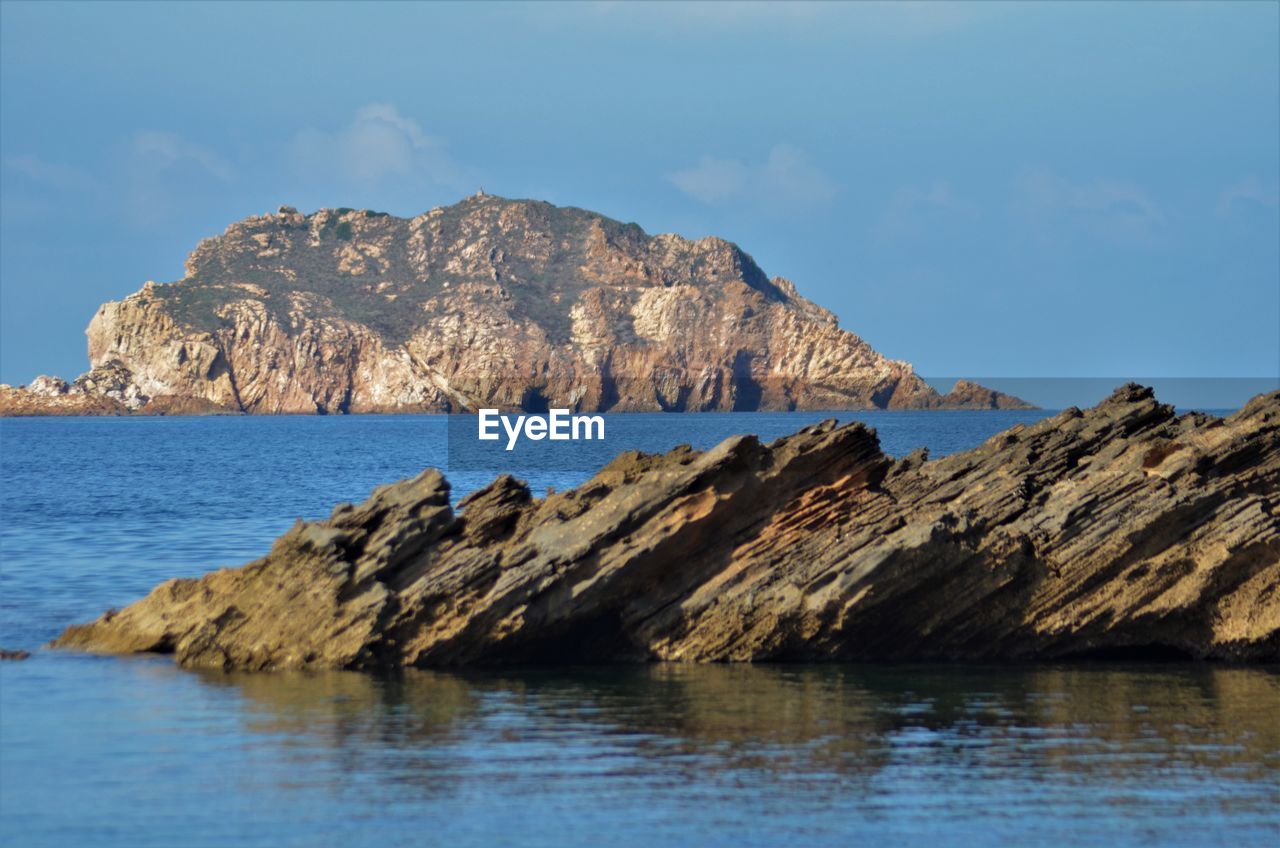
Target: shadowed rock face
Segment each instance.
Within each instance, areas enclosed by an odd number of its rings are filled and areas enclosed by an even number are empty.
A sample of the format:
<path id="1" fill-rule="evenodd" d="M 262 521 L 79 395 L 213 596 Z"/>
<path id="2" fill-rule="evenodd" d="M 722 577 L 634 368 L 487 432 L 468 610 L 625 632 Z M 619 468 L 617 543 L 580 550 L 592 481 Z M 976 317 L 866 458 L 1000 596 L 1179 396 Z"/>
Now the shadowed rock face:
<path id="1" fill-rule="evenodd" d="M 187 261 L 185 278 L 171 285 L 148 283 L 132 296 L 102 305 L 86 330 L 92 370 L 71 384 L 43 377 L 24 389 L 0 390 L 0 414 L 89 414 L 127 411 L 160 412 L 330 413 L 408 411 L 456 412 L 484 407 L 615 411 L 987 407 L 1025 403 L 976 387 L 940 396 L 904 362 L 888 360 L 855 335 L 838 328 L 836 316 L 800 296 L 790 281 L 768 277 L 744 251 L 723 239 L 655 235 L 584 210 L 478 195 L 408 220 L 363 210 L 325 210 L 306 216 L 291 208 L 234 223 L 222 235 L 202 241 Z"/>
<path id="2" fill-rule="evenodd" d="M 540 500 L 506 475 L 450 509 L 447 483 L 436 470 L 379 489 L 360 506 L 340 505 L 327 521 L 297 524 L 259 561 L 192 580 L 171 580 L 134 605 L 63 633 L 55 645 L 111 652 L 170 651 L 185 665 L 253 669 L 539 662 L 949 659 L 956 660 L 1168 655 L 1246 661 L 1280 660 L 1280 393 L 1260 396 L 1231 418 L 1174 414 L 1145 388 L 1129 385 L 1092 410 L 1073 410 L 998 434 L 976 449 L 930 462 L 921 452 L 895 462 L 881 454 L 874 432 L 859 424 L 814 426 L 765 446 L 749 436 L 735 437 L 704 453 L 679 448 L 663 456 L 624 453 L 579 488 Z"/>

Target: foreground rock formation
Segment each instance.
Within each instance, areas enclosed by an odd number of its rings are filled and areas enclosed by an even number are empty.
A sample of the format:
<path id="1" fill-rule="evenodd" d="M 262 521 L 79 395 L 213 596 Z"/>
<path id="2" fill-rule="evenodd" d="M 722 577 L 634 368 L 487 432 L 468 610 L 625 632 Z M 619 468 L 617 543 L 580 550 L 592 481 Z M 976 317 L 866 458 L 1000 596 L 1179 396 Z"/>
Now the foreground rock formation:
<path id="1" fill-rule="evenodd" d="M 995 659 L 1170 655 L 1242 661 L 1280 660 L 1280 392 L 1259 397 L 1227 420 L 1193 413 L 1178 418 L 1147 389 L 1130 385 L 1090 411 L 1074 410 L 999 434 L 974 450 L 931 461 L 920 452 L 894 462 L 881 453 L 874 432 L 859 424 L 814 426 L 764 446 L 751 436 L 735 437 L 704 453 L 679 448 L 665 455 L 623 454 L 579 488 L 537 500 L 523 484 L 505 475 L 450 508 L 449 486 L 437 470 L 379 489 L 363 505 L 339 505 L 327 521 L 297 524 L 259 561 L 196 579 L 170 580 L 130 607 L 65 631 L 55 645 L 111 652 L 172 652 L 183 665 L 249 669 L 453 665 L 506 662 Z"/>
<path id="2" fill-rule="evenodd" d="M 483 407 L 606 411 L 1024 407 L 1018 400 L 965 383 L 941 396 L 904 362 L 888 360 L 855 335 L 839 328 L 835 315 L 802 297 L 788 280 L 767 277 L 745 252 L 723 239 L 656 235 L 584 210 L 479 195 L 408 220 L 369 211 L 338 209 L 304 215 L 289 207 L 232 224 L 224 234 L 202 241 L 187 261 L 185 278 L 171 285 L 148 283 L 132 296 L 102 305 L 87 329 L 91 371 L 72 383 L 43 376 L 26 388 L 0 387 L 0 414 L 102 414 L 172 412 L 323 413 L 416 411 L 457 412 Z"/>

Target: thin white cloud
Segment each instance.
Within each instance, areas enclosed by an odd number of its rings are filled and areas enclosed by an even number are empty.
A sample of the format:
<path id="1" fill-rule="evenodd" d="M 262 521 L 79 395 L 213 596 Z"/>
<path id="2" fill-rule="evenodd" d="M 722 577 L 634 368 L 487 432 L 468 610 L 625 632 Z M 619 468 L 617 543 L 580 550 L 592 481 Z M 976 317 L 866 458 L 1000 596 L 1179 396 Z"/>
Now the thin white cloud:
<path id="1" fill-rule="evenodd" d="M 1219 195 L 1216 211 L 1219 216 L 1227 215 L 1237 206 L 1246 207 L 1254 205 L 1270 208 L 1280 207 L 1280 187 L 1275 185 L 1267 186 L 1255 175 L 1251 175 L 1223 189 Z"/>
<path id="2" fill-rule="evenodd" d="M 794 22 L 809 22 L 822 17 L 834 10 L 833 4 L 816 0 L 793 0 L 783 3 L 756 2 L 752 0 L 687 0 L 681 3 L 658 6 L 613 0 L 596 0 L 590 7 L 599 15 L 633 21 L 638 18 L 659 19 L 671 24 L 681 23 L 732 26 Z"/>
<path id="3" fill-rule="evenodd" d="M 1142 186 L 1129 181 L 1101 179 L 1085 183 L 1075 183 L 1045 170 L 1024 175 L 1019 184 L 1022 209 L 1039 220 L 1058 226 L 1075 226 L 1118 241 L 1147 241 L 1154 237 L 1166 221 L 1163 209 Z"/>
<path id="4" fill-rule="evenodd" d="M 143 131 L 135 134 L 131 144 L 131 154 L 138 164 L 156 171 L 161 171 L 183 163 L 193 163 L 221 181 L 230 181 L 236 173 L 229 162 L 211 150 L 170 132 Z"/>
<path id="5" fill-rule="evenodd" d="M 96 183 L 89 175 L 73 167 L 59 163 L 46 161 L 30 153 L 4 158 L 4 166 L 11 171 L 33 182 L 61 191 L 72 191 L 93 188 Z"/>
<path id="6" fill-rule="evenodd" d="M 703 155 L 696 166 L 668 174 L 667 179 L 681 191 L 700 202 L 712 205 L 729 200 L 744 191 L 750 179 L 750 169 L 740 161 L 719 159 Z"/>
<path id="7" fill-rule="evenodd" d="M 155 231 L 166 226 L 173 220 L 198 208 L 211 196 L 225 193 L 225 184 L 236 180 L 236 170 L 228 160 L 213 150 L 172 132 L 145 130 L 133 133 L 122 150 L 120 164 L 108 178 L 112 184 L 112 205 L 117 206 L 130 226 L 142 231 Z"/>
<path id="8" fill-rule="evenodd" d="M 290 145 L 290 154 L 295 167 L 306 175 L 330 179 L 336 175 L 350 183 L 366 186 L 381 184 L 394 180 L 416 180 L 457 188 L 463 184 L 458 167 L 448 153 L 444 141 L 427 133 L 418 122 L 404 115 L 392 103 L 370 103 L 358 109 L 350 123 L 334 131 L 307 129 L 297 134 Z"/>
<path id="9" fill-rule="evenodd" d="M 952 217 L 956 216 L 971 217 L 979 213 L 976 205 L 958 196 L 947 181 L 936 181 L 927 186 L 907 186 L 896 191 L 891 198 L 888 207 L 875 228 L 875 235 L 883 241 L 919 234 L 929 222 L 943 216 Z"/>
<path id="10" fill-rule="evenodd" d="M 667 181 L 688 196 L 702 203 L 715 206 L 745 204 L 762 209 L 783 212 L 803 211 L 827 205 L 838 194 L 838 187 L 829 175 L 811 163 L 802 150 L 781 143 L 773 148 L 764 162 L 753 164 L 737 160 L 703 156 L 695 166 L 666 174 Z"/>
<path id="11" fill-rule="evenodd" d="M 821 28 L 843 26 L 850 32 L 870 37 L 915 39 L 950 33 L 1007 14 L 998 4 L 976 4 L 936 2 L 902 2 L 898 0 L 867 0 L 855 3 L 836 3 L 825 0 L 791 0 L 787 2 L 759 2 L 755 0 L 695 0 L 678 3 L 647 4 L 614 0 L 598 0 L 590 5 L 596 20 L 623 26 L 632 31 L 639 27 L 651 27 L 667 32 L 674 30 L 761 30 L 809 33 Z"/>

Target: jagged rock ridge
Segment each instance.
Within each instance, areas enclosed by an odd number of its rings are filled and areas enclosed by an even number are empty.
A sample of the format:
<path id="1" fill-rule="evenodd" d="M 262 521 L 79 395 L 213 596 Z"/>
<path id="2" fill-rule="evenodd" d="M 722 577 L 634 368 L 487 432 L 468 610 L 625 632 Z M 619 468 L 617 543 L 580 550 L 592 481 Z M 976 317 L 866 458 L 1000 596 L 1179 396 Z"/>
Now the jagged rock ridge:
<path id="1" fill-rule="evenodd" d="M 579 488 L 537 500 L 520 481 L 504 476 L 450 508 L 449 486 L 437 470 L 379 489 L 362 505 L 339 505 L 328 520 L 296 525 L 261 559 L 243 567 L 165 583 L 135 605 L 66 631 L 56 645 L 112 652 L 169 652 L 185 665 L 253 669 L 430 666 L 525 662 L 947 659 L 974 660 L 1166 654 L 1243 661 L 1280 661 L 1280 393 L 1260 396 L 1231 418 L 1175 414 L 1148 390 L 1130 384 L 1090 411 L 1074 410 L 996 435 L 976 449 L 931 461 L 921 451 L 896 462 L 881 453 L 873 430 L 827 422 L 764 446 L 750 436 L 735 437 L 704 453 L 681 447 L 665 455 L 623 454 Z"/>
<path id="2" fill-rule="evenodd" d="M 132 296 L 102 305 L 87 329 L 91 371 L 71 385 L 45 377 L 30 390 L 0 390 L 0 408 L 9 414 L 166 411 L 280 413 L 474 410 L 480 407 L 617 411 L 989 407 L 1026 406 L 1011 398 L 967 384 L 940 396 L 904 362 L 888 360 L 852 333 L 839 329 L 835 315 L 803 298 L 788 280 L 767 277 L 745 252 L 723 239 L 656 235 L 584 210 L 478 195 L 408 220 L 365 210 L 335 209 L 305 215 L 289 207 L 232 224 L 222 235 L 203 240 L 188 258 L 185 278 L 173 284 L 148 283 Z"/>

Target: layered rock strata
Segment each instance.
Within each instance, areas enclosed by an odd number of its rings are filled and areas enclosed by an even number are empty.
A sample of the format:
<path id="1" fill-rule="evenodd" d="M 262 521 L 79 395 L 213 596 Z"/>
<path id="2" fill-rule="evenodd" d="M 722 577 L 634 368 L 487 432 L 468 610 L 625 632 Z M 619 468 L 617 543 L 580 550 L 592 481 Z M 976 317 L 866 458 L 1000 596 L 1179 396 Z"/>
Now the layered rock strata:
<path id="1" fill-rule="evenodd" d="M 164 583 L 140 602 L 64 632 L 56 645 L 103 652 L 171 652 L 183 665 L 251 669 L 324 668 L 617 661 L 1001 660 L 1164 655 L 1256 662 L 1280 660 L 1280 393 L 1260 396 L 1230 418 L 1175 414 L 1143 388 L 1130 384 L 1090 411 L 1073 410 L 996 435 L 976 449 L 931 461 L 921 451 L 895 462 L 881 452 L 874 432 L 859 424 L 821 424 L 765 445 L 750 436 L 735 437 L 704 453 L 681 447 L 665 455 L 623 454 L 578 488 L 541 499 L 507 475 L 450 507 L 449 484 L 436 470 L 379 489 L 362 505 L 341 504 L 326 521 L 296 524 L 263 558 L 244 567 Z"/>

